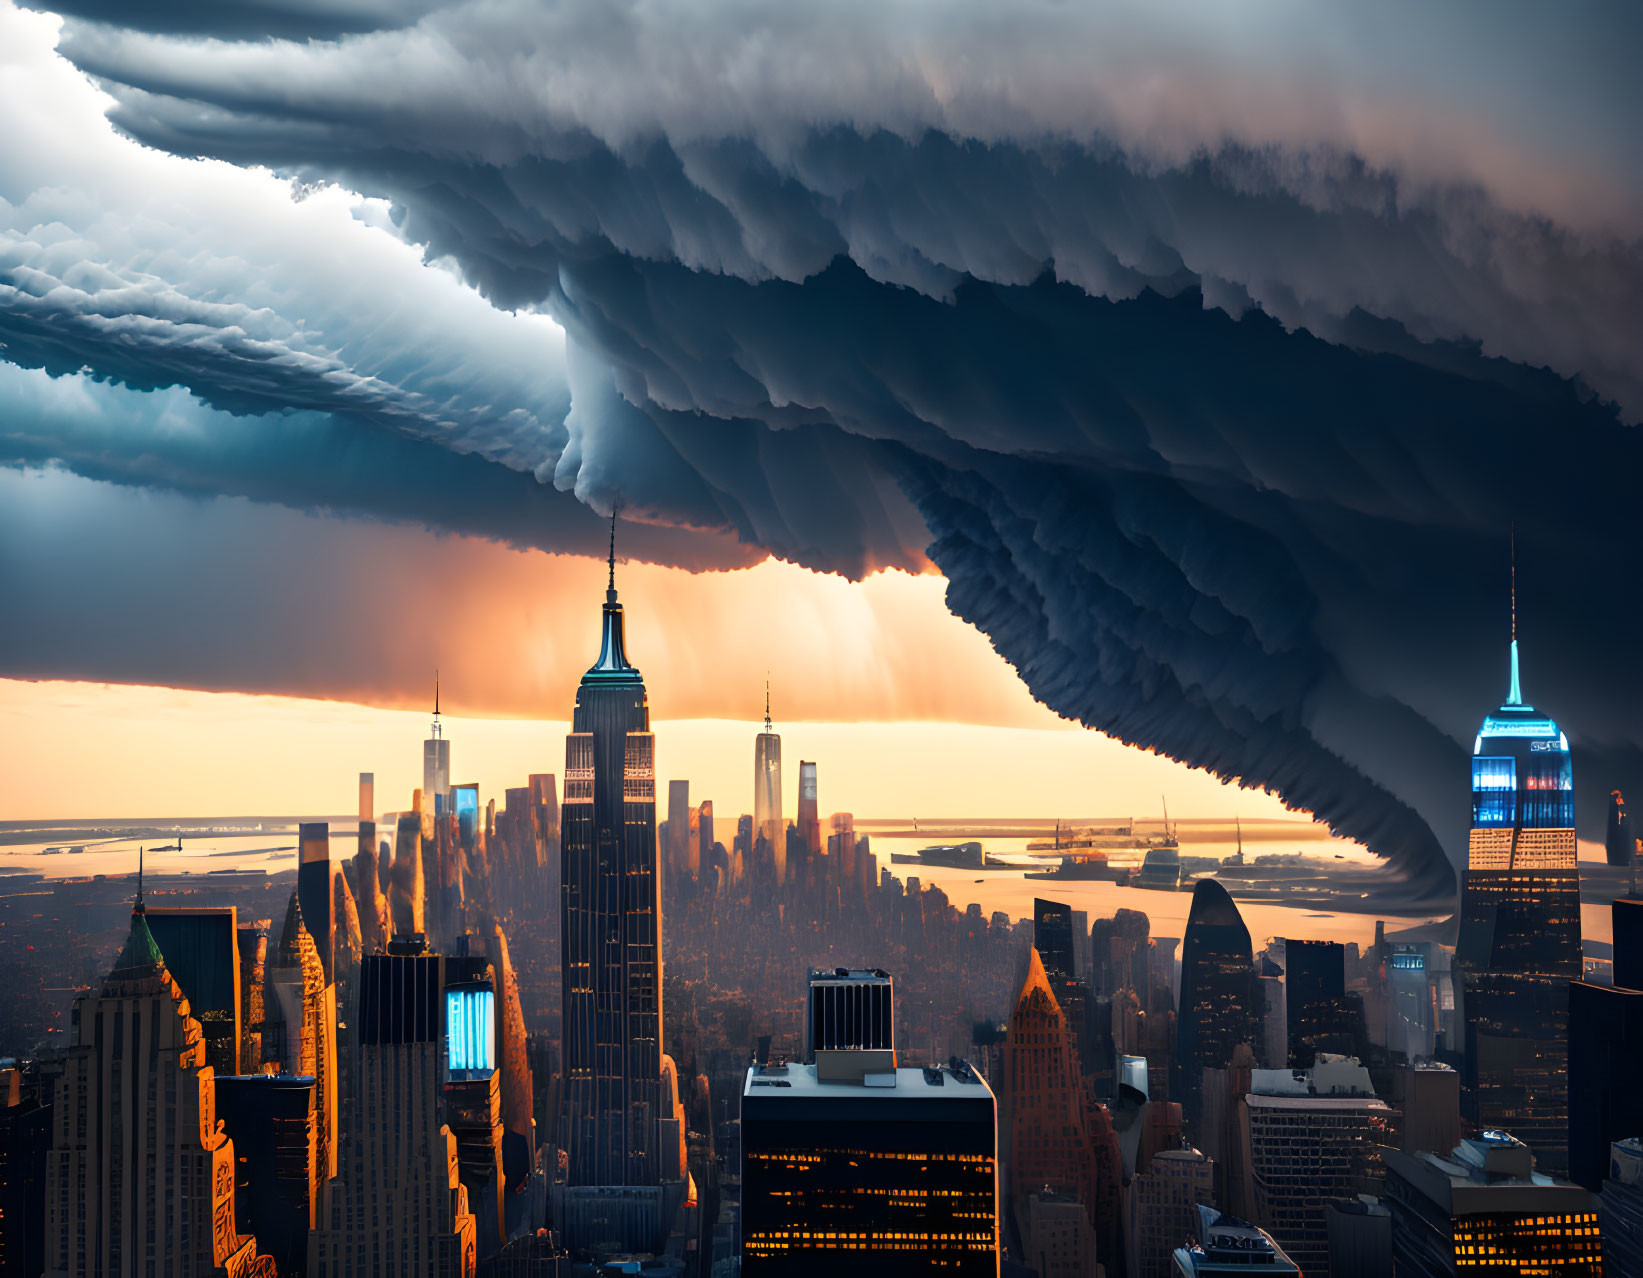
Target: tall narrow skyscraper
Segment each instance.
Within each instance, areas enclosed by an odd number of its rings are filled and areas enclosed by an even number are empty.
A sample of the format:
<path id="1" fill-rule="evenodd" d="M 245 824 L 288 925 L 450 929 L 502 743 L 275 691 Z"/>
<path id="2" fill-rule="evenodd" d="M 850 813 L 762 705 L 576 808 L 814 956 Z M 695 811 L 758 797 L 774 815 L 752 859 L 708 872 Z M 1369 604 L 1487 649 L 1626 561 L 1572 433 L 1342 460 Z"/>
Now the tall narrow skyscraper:
<path id="1" fill-rule="evenodd" d="M 437 816 L 443 814 L 449 802 L 450 757 L 448 740 L 444 738 L 440 715 L 438 675 L 436 671 L 436 694 L 430 736 L 424 743 L 422 790 L 431 811 Z"/>
<path id="2" fill-rule="evenodd" d="M 1509 692 L 1504 704 L 1484 720 L 1475 740 L 1472 767 L 1472 819 L 1456 961 L 1462 969 L 1465 1036 L 1464 1113 L 1477 1130 L 1506 1130 L 1530 1146 L 1541 1169 L 1558 1176 L 1567 1172 L 1567 1048 L 1570 981 L 1582 976 L 1579 885 L 1571 761 L 1567 739 L 1554 721 L 1523 702 L 1520 686 L 1517 639 L 1511 640 Z"/>
<path id="3" fill-rule="evenodd" d="M 770 713 L 769 686 L 767 678 L 764 729 L 756 738 L 755 762 L 754 827 L 755 840 L 762 838 L 766 841 L 778 883 L 785 881 L 786 842 L 782 800 L 781 740 L 779 735 L 774 733 Z"/>
<path id="4" fill-rule="evenodd" d="M 634 1251 L 659 1250 L 665 1229 L 659 1148 L 662 1107 L 662 974 L 653 751 L 646 686 L 625 652 L 624 616 L 614 583 L 614 518 L 609 579 L 604 607 L 600 655 L 580 682 L 567 743 L 562 815 L 562 992 L 565 1083 L 560 1143 L 569 1156 L 564 1226 L 570 1247 Z"/>
<path id="5" fill-rule="evenodd" d="M 1191 1122 L 1199 1116 L 1203 1069 L 1226 1069 L 1239 1043 L 1258 1044 L 1261 1040 L 1258 988 L 1249 933 L 1230 896 L 1216 879 L 1198 879 L 1183 938 L 1177 1047 L 1183 1109 Z"/>

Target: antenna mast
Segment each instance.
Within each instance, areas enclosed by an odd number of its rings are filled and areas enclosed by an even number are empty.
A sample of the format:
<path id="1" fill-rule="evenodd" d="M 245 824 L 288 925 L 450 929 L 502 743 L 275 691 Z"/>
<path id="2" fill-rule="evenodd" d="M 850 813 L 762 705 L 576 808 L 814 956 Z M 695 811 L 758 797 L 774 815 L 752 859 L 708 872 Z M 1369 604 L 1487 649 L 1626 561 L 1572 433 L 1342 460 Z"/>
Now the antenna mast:
<path id="1" fill-rule="evenodd" d="M 770 709 L 770 684 L 769 673 L 767 669 L 765 693 L 765 706 L 764 729 L 766 734 L 771 734 L 773 730 Z"/>

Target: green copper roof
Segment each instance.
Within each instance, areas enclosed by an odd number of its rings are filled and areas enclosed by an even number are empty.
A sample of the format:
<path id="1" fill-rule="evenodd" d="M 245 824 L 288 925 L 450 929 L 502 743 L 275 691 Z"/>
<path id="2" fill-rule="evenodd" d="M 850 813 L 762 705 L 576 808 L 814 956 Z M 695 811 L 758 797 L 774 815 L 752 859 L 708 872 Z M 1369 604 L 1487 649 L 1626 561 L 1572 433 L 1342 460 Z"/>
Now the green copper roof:
<path id="1" fill-rule="evenodd" d="M 139 911 L 134 911 L 126 942 L 107 979 L 111 981 L 123 981 L 138 980 L 157 975 L 163 968 L 163 957 L 148 927 L 145 915 Z"/>

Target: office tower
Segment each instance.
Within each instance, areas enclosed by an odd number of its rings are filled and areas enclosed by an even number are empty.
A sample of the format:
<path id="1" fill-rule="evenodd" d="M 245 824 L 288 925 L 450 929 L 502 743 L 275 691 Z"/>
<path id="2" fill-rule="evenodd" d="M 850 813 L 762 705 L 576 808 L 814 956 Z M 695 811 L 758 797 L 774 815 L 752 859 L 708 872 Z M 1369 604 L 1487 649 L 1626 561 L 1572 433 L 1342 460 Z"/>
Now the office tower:
<path id="1" fill-rule="evenodd" d="M 46 1189 L 48 1177 L 48 1157 L 52 1141 L 55 1080 L 47 1081 L 36 1066 L 21 1066 L 14 1062 L 0 1068 L 0 1275 L 4 1278 L 37 1278 L 46 1271 Z"/>
<path id="2" fill-rule="evenodd" d="M 1595 1198 L 1584 1188 L 1535 1172 L 1532 1150 L 1509 1134 L 1493 1131 L 1462 1141 L 1447 1158 L 1427 1152 L 1416 1155 L 1387 1150 L 1384 1200 L 1392 1212 L 1394 1275 L 1444 1276 L 1475 1272 L 1550 1275 L 1560 1278 L 1598 1278 L 1604 1271 Z"/>
<path id="3" fill-rule="evenodd" d="M 696 811 L 696 837 L 695 860 L 698 866 L 705 866 L 711 861 L 713 848 L 715 843 L 713 802 L 705 799 Z"/>
<path id="4" fill-rule="evenodd" d="M 1636 853 L 1636 843 L 1622 793 L 1617 790 L 1611 792 L 1608 810 L 1605 841 L 1606 861 L 1610 866 L 1627 867 L 1632 866 Z"/>
<path id="5" fill-rule="evenodd" d="M 1287 1046 L 1287 1062 L 1275 1062 L 1272 1067 L 1309 1068 L 1320 1049 L 1338 1054 L 1351 1051 L 1354 1044 L 1338 1042 L 1341 1004 L 1345 997 L 1345 947 L 1335 942 L 1293 939 L 1285 941 L 1285 970 Z"/>
<path id="6" fill-rule="evenodd" d="M 754 840 L 763 839 L 768 845 L 777 884 L 785 882 L 785 821 L 783 815 L 781 764 L 781 741 L 779 735 L 774 733 L 770 716 L 769 687 L 767 678 L 764 731 L 756 736 L 754 791 Z"/>
<path id="7" fill-rule="evenodd" d="M 857 1050 L 894 1051 L 893 979 L 882 970 L 810 969 L 807 987 L 807 1061 L 813 1064 L 818 1050 Z"/>
<path id="8" fill-rule="evenodd" d="M 986 1275 L 999 1274 L 998 1197 L 995 1100 L 985 1081 L 965 1062 L 950 1067 L 896 1068 L 894 1054 L 884 1049 L 817 1049 L 814 1063 L 753 1065 L 745 1076 L 741 1105 L 741 1272 L 745 1277 L 830 1278 L 842 1273 L 877 1278 L 924 1274 Z"/>
<path id="9" fill-rule="evenodd" d="M 271 919 L 258 919 L 238 927 L 236 937 L 239 960 L 241 1024 L 240 1068 L 248 1072 L 260 1069 L 264 1060 L 263 1047 L 263 1031 L 265 1016 L 264 991 Z"/>
<path id="10" fill-rule="evenodd" d="M 388 898 L 382 889 L 375 821 L 361 820 L 358 832 L 358 848 L 353 860 L 362 954 L 382 952 L 393 932 Z"/>
<path id="11" fill-rule="evenodd" d="M 1154 1155 L 1144 1171 L 1138 1170 L 1127 1187 L 1125 1246 L 1128 1278 L 1169 1278 L 1172 1254 L 1188 1237 L 1196 1235 L 1199 1224 L 1198 1205 L 1214 1205 L 1214 1166 L 1212 1160 L 1198 1150 L 1189 1146 L 1162 1150 Z"/>
<path id="12" fill-rule="evenodd" d="M 1301 1271 L 1267 1232 L 1240 1218 L 1225 1214 L 1208 1205 L 1199 1205 L 1195 1242 L 1179 1248 L 1173 1253 L 1171 1278 L 1300 1278 Z"/>
<path id="13" fill-rule="evenodd" d="M 810 761 L 800 761 L 797 819 L 798 832 L 812 858 L 821 854 L 823 847 L 818 808 L 818 786 L 817 765 Z"/>
<path id="14" fill-rule="evenodd" d="M 475 1218 L 478 1255 L 489 1256 L 498 1251 L 505 1240 L 503 1142 L 501 1082 L 497 1050 L 497 1006 L 494 969 L 485 957 L 463 953 L 445 958 L 443 1003 L 447 1074 L 443 1095 L 448 1124 L 456 1142 L 460 1180 L 466 1189 L 469 1207 Z"/>
<path id="15" fill-rule="evenodd" d="M 422 793 L 426 804 L 426 812 L 436 818 L 444 813 L 449 801 L 450 767 L 449 741 L 444 738 L 439 706 L 439 685 L 436 671 L 436 694 L 429 739 L 424 740 Z"/>
<path id="16" fill-rule="evenodd" d="M 1614 1142 L 1610 1151 L 1610 1166 L 1599 1197 L 1598 1210 L 1607 1278 L 1643 1278 L 1643 1139 L 1634 1137 Z"/>
<path id="17" fill-rule="evenodd" d="M 1447 1064 L 1430 1061 L 1419 1061 L 1395 1072 L 1393 1080 L 1393 1102 L 1403 1116 L 1398 1147 L 1411 1155 L 1422 1150 L 1444 1155 L 1460 1141 L 1460 1075 Z"/>
<path id="18" fill-rule="evenodd" d="M 421 816 L 413 812 L 401 814 L 397 823 L 395 848 L 390 873 L 389 897 L 391 936 L 426 935 L 426 901 L 423 875 L 421 870 L 423 837 Z"/>
<path id="19" fill-rule="evenodd" d="M 1359 1195 L 1352 1198 L 1331 1201 L 1324 1207 L 1329 1250 L 1328 1278 L 1386 1278 L 1394 1272 L 1392 1249 L 1392 1226 L 1390 1210 L 1379 1199 L 1369 1195 Z"/>
<path id="20" fill-rule="evenodd" d="M 55 1099 L 53 1143 L 48 1159 L 46 1230 L 49 1274 L 54 1278 L 76 1275 L 146 1273 L 173 1275 L 223 1272 L 273 1278 L 275 1265 L 235 1226 L 234 1145 L 216 1124 L 212 1068 L 206 1063 L 204 1037 L 147 926 L 141 879 L 124 947 L 98 991 L 75 999 L 71 1043 Z"/>
<path id="21" fill-rule="evenodd" d="M 322 1177 L 335 1176 L 338 1156 L 337 1005 L 335 985 L 326 980 L 318 950 L 305 925 L 299 891 L 292 893 L 279 942 L 269 963 L 264 999 L 263 1047 L 265 1060 L 277 1066 L 281 1072 L 315 1079 L 316 1137 Z"/>
<path id="22" fill-rule="evenodd" d="M 1436 1028 L 1434 986 L 1427 972 L 1432 946 L 1423 943 L 1395 943 L 1388 946 L 1384 960 L 1386 985 L 1388 989 L 1387 1044 L 1389 1051 L 1404 1053 L 1407 1059 L 1432 1056 L 1435 1048 Z M 1452 1140 L 1443 1149 L 1453 1148 Z"/>
<path id="23" fill-rule="evenodd" d="M 1256 977 L 1262 1020 L 1262 1037 L 1260 1059 L 1267 1068 L 1285 1068 L 1290 1062 L 1290 1044 L 1288 1028 L 1288 995 L 1284 975 L 1264 952 L 1258 957 Z"/>
<path id="24" fill-rule="evenodd" d="M 147 926 L 165 959 L 167 971 L 183 992 L 195 1020 L 199 1022 L 206 1049 L 206 1061 L 217 1074 L 235 1074 L 242 1071 L 239 1055 L 242 1033 L 240 957 L 235 907 L 148 907 L 145 912 Z M 244 1063 L 247 1073 L 260 1067 L 260 1059 Z"/>
<path id="25" fill-rule="evenodd" d="M 1096 1244 L 1085 1208 L 1074 1197 L 1045 1190 L 1027 1195 L 1021 1238 L 1022 1252 L 1038 1278 L 1096 1278 L 1101 1269 L 1096 1260 Z"/>
<path id="26" fill-rule="evenodd" d="M 1010 1201 L 1018 1228 L 1026 1229 L 1028 1194 L 1043 1189 L 1070 1196 L 1083 1206 L 1093 1225 L 1096 1194 L 1094 1150 L 1089 1135 L 1081 1076 L 1068 1023 L 1057 1001 L 1037 949 L 1031 949 L 1027 976 L 1010 1021 L 1004 1073 L 1010 1132 L 1008 1167 Z"/>
<path id="27" fill-rule="evenodd" d="M 699 848 L 690 838 L 690 825 L 689 780 L 670 780 L 668 794 L 666 859 L 674 874 L 684 874 L 694 878 L 700 872 Z"/>
<path id="28" fill-rule="evenodd" d="M 1183 940 L 1176 1057 L 1180 1072 L 1180 1096 L 1189 1125 L 1198 1118 L 1202 1070 L 1227 1066 L 1238 1044 L 1260 1044 L 1259 996 L 1249 934 L 1230 896 L 1216 880 L 1205 878 L 1196 883 Z"/>
<path id="29" fill-rule="evenodd" d="M 1475 740 L 1472 773 L 1473 812 L 1456 960 L 1463 973 L 1465 1059 L 1464 1114 L 1476 1130 L 1508 1130 L 1532 1147 L 1541 1170 L 1561 1175 L 1567 1168 L 1567 1057 L 1569 982 L 1582 976 L 1579 894 L 1572 773 L 1567 739 L 1556 723 L 1522 702 L 1516 641 L 1513 637 L 1509 691 L 1505 704 L 1485 719 Z"/>
<path id="30" fill-rule="evenodd" d="M 1219 1069 L 1206 1068 L 1203 1074 L 1201 1118 L 1197 1124 L 1198 1144 L 1215 1164 L 1215 1201 L 1224 1211 L 1245 1219 L 1254 1215 L 1254 1209 L 1243 1130 L 1244 1112 L 1243 1099 L 1249 1092 L 1257 1065 L 1253 1051 L 1247 1043 L 1236 1048 L 1229 1066 Z"/>
<path id="31" fill-rule="evenodd" d="M 1034 898 L 1034 944 L 1057 1002 L 1065 1016 L 1082 1072 L 1090 1060 L 1092 1048 L 1085 990 L 1076 971 L 1074 931 L 1071 908 L 1064 903 Z M 1137 1018 L 1134 1039 L 1119 1044 L 1121 1049 L 1133 1050 L 1139 1047 L 1139 1022 Z"/>
<path id="32" fill-rule="evenodd" d="M 362 823 L 375 821 L 374 792 L 374 773 L 360 772 L 358 783 L 358 802 L 357 820 Z"/>
<path id="33" fill-rule="evenodd" d="M 1355 1059 L 1324 1056 L 1309 1071 L 1254 1070 L 1249 1092 L 1243 1099 L 1251 1198 L 1256 1218 L 1267 1228 L 1304 1272 L 1328 1272 L 1328 1240 L 1324 1209 L 1328 1200 L 1378 1193 L 1383 1176 L 1381 1148 L 1394 1142 L 1396 1113 L 1375 1096 L 1367 1071 Z"/>
<path id="34" fill-rule="evenodd" d="M 1615 983 L 1610 987 L 1579 980 L 1570 984 L 1568 1079 L 1568 1142 L 1570 1179 L 1594 1192 L 1600 1189 L 1609 1166 L 1612 1143 L 1643 1133 L 1643 990 L 1622 983 L 1643 974 L 1643 936 L 1635 925 L 1643 901 L 1618 899 L 1612 905 Z"/>
<path id="35" fill-rule="evenodd" d="M 508 1185 L 523 1186 L 531 1175 L 536 1146 L 535 1118 L 535 1086 L 528 1056 L 528 1043 L 517 975 L 513 967 L 508 942 L 500 925 L 493 925 L 491 954 L 497 979 L 498 1007 L 498 1067 L 501 1077 L 501 1101 L 504 1132 L 504 1164 Z M 510 1234 L 516 1221 L 510 1218 Z M 520 1202 L 517 1209 L 523 1212 L 525 1204 Z"/>
<path id="36" fill-rule="evenodd" d="M 324 822 L 312 822 L 299 825 L 299 859 L 297 891 L 301 901 L 303 922 L 314 943 L 327 982 L 335 982 L 335 937 L 336 923 L 328 825 Z"/>
<path id="37" fill-rule="evenodd" d="M 666 1233 L 658 1147 L 662 1097 L 661 1064 L 662 987 L 659 883 L 656 860 L 654 750 L 645 684 L 625 652 L 624 614 L 615 589 L 613 546 L 599 658 L 581 679 L 567 743 L 562 819 L 562 993 L 565 1089 L 560 1143 L 568 1155 L 565 1233 L 573 1251 L 607 1245 L 622 1251 L 657 1251 Z"/>
<path id="38" fill-rule="evenodd" d="M 1643 989 L 1643 899 L 1635 895 L 1630 897 L 1616 898 L 1612 904 L 1613 946 L 1613 977 L 1615 985 L 1630 989 Z"/>
<path id="39" fill-rule="evenodd" d="M 348 1278 L 361 1274 L 472 1276 L 476 1266 L 476 1223 L 459 1176 L 457 1141 L 441 1117 L 441 1088 L 446 1046 L 442 957 L 427 952 L 420 941 L 393 941 L 387 954 L 365 956 L 361 964 L 357 1010 L 350 1031 L 355 1037 L 357 1092 L 349 1111 L 348 1158 L 339 1176 L 322 1187 L 318 1227 L 309 1235 L 308 1278 Z"/>
<path id="40" fill-rule="evenodd" d="M 307 1261 L 308 1233 L 315 1223 L 318 1194 L 322 1179 L 315 1100 L 315 1078 L 288 1075 L 248 1074 L 214 1079 L 216 1111 L 235 1150 L 235 1184 L 236 1224 L 239 1232 L 256 1236 L 260 1248 L 273 1259 L 281 1274 L 301 1273 Z"/>

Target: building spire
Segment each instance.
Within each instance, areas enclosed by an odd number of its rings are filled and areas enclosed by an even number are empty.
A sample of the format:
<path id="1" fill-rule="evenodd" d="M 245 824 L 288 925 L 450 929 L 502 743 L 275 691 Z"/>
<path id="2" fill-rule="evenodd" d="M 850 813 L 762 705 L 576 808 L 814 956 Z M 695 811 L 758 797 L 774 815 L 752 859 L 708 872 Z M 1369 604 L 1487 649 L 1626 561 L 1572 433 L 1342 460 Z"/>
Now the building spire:
<path id="1" fill-rule="evenodd" d="M 139 850 L 139 871 L 136 898 L 134 903 L 133 914 L 146 914 L 146 907 L 144 901 L 143 881 L 144 861 L 144 848 L 141 844 Z"/>
<path id="2" fill-rule="evenodd" d="M 437 666 L 436 668 L 436 689 L 435 704 L 433 713 L 436 719 L 440 716 L 439 679 L 439 674 Z"/>
<path id="3" fill-rule="evenodd" d="M 1510 676 L 1509 691 L 1506 706 L 1519 706 L 1523 704 L 1520 681 L 1518 643 L 1516 633 L 1516 576 L 1515 523 L 1511 527 L 1510 594 L 1511 607 Z"/>
<path id="4" fill-rule="evenodd" d="M 609 551 L 609 572 L 606 604 L 615 604 L 617 600 L 617 594 L 614 582 L 615 550 L 614 552 L 617 512 L 617 506 L 613 504 L 611 516 L 611 521 Z"/>
<path id="5" fill-rule="evenodd" d="M 773 729 L 770 710 L 770 682 L 768 669 L 765 684 L 765 705 L 764 730 L 766 734 L 772 733 Z"/>

